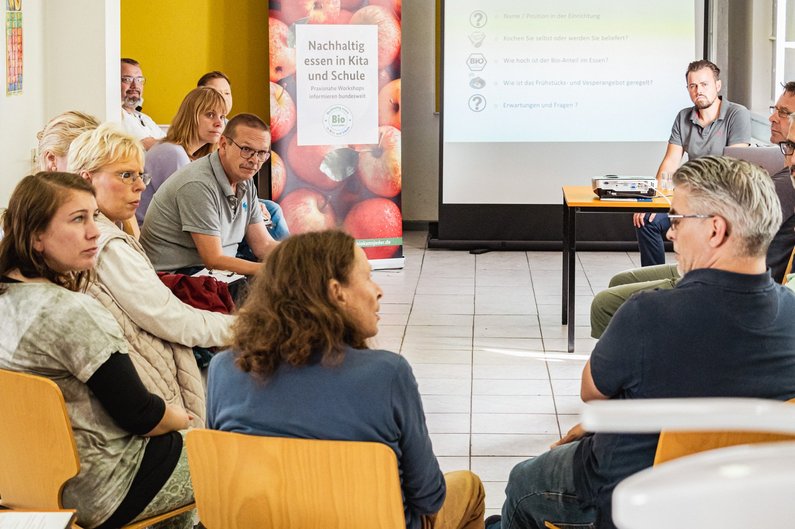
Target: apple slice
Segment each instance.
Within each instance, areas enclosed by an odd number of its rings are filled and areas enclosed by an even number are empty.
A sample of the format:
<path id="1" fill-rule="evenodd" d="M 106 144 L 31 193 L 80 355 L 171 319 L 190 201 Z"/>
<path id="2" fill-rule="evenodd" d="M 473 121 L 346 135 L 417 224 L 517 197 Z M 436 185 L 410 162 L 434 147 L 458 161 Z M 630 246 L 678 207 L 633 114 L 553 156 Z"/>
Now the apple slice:
<path id="1" fill-rule="evenodd" d="M 297 146 L 297 135 L 293 135 L 288 146 L 287 159 L 295 174 L 303 181 L 325 191 L 330 191 L 337 188 L 355 173 L 358 161 L 358 153 L 344 145 L 323 145 Z"/>

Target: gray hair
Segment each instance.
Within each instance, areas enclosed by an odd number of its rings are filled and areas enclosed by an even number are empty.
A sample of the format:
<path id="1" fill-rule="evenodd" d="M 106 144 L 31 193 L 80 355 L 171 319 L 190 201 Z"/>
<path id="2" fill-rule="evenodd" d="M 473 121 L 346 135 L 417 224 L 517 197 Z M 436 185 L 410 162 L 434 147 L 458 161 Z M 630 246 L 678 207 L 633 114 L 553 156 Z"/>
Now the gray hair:
<path id="1" fill-rule="evenodd" d="M 781 208 L 772 179 L 766 171 L 757 165 L 744 161 L 722 156 L 706 156 L 688 162 L 679 168 L 672 177 L 676 186 L 686 186 L 690 194 L 689 202 L 698 213 L 722 216 L 729 224 L 729 233 L 738 240 L 738 257 L 755 257 L 764 256 L 770 243 L 782 222 Z"/>

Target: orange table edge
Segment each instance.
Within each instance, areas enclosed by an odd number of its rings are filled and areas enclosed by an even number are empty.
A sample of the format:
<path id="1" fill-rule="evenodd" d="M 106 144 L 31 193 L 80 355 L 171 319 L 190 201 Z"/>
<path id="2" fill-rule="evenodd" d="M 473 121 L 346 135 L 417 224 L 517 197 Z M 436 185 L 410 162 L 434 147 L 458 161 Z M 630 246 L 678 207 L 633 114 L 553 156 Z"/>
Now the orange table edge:
<path id="1" fill-rule="evenodd" d="M 578 213 L 653 212 L 664 212 L 668 210 L 670 205 L 667 198 L 659 196 L 651 200 L 629 200 L 625 201 L 607 200 L 600 200 L 590 186 L 563 186 L 563 229 L 562 240 L 563 244 L 562 283 L 562 324 L 568 326 L 568 352 L 574 352 L 575 308 L 575 287 L 576 237 L 576 218 Z"/>

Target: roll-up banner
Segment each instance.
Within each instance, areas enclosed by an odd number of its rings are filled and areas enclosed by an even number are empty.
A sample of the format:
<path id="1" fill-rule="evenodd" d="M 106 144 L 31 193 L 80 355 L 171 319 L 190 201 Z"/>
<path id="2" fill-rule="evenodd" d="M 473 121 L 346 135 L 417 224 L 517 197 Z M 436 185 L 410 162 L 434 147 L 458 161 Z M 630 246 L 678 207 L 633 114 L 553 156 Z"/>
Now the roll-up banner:
<path id="1" fill-rule="evenodd" d="M 272 139 L 271 176 L 272 198 L 280 204 L 292 234 L 339 227 L 355 237 L 375 268 L 393 268 L 403 266 L 401 195 L 401 0 L 271 0 L 269 6 L 269 60 L 271 129 Z"/>

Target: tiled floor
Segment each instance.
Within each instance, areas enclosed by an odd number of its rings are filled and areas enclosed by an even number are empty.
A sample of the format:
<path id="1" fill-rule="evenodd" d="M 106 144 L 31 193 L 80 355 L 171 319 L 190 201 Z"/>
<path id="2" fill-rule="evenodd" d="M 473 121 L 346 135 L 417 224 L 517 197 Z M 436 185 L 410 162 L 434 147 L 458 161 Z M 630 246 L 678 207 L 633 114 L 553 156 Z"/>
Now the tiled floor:
<path id="1" fill-rule="evenodd" d="M 594 294 L 605 288 L 611 276 L 622 270 L 639 266 L 638 254 L 622 252 L 578 252 L 576 287 L 576 352 L 566 353 L 566 326 L 561 325 L 561 252 L 493 252 L 482 254 L 425 248 L 426 232 L 408 232 L 404 234 L 406 264 L 404 270 L 376 271 L 373 276 L 383 289 L 380 330 L 374 345 L 403 354 L 411 363 L 420 388 L 433 445 L 443 470 L 472 469 L 485 483 L 488 514 L 498 513 L 504 499 L 505 483 L 513 464 L 542 452 L 577 422 L 580 408 L 579 381 L 582 368 L 596 341 L 589 337 L 589 307 Z"/>

